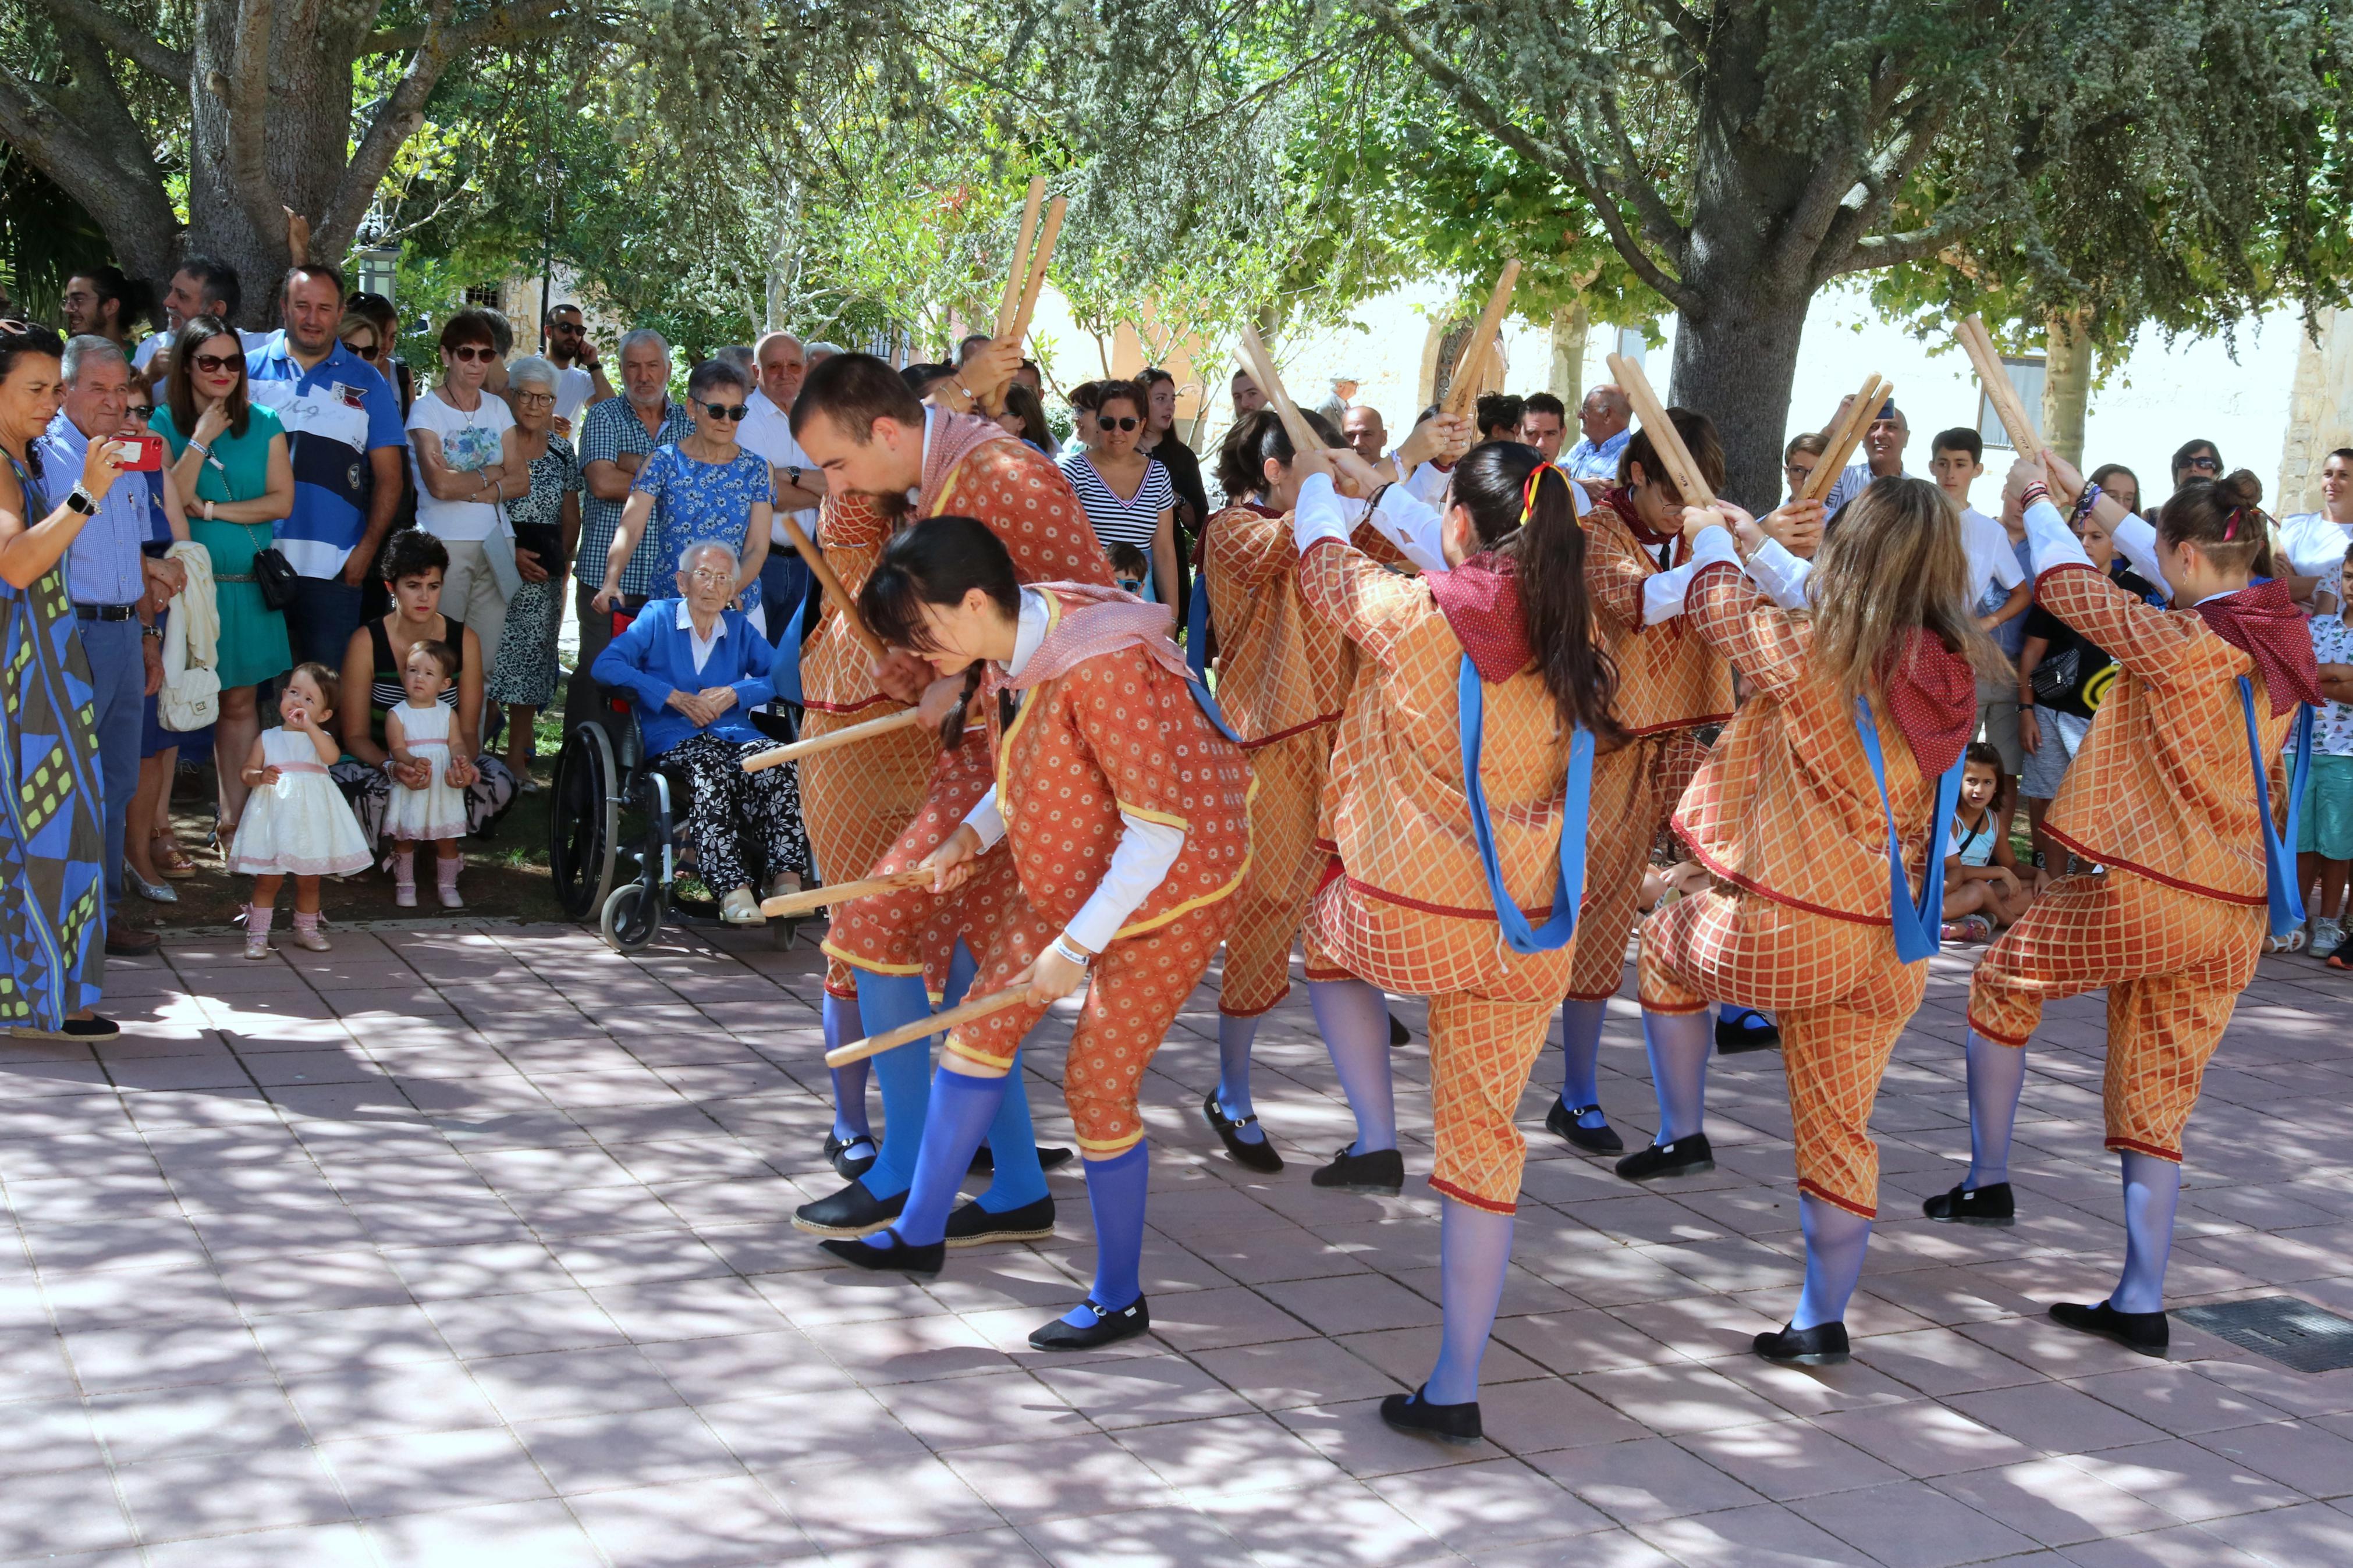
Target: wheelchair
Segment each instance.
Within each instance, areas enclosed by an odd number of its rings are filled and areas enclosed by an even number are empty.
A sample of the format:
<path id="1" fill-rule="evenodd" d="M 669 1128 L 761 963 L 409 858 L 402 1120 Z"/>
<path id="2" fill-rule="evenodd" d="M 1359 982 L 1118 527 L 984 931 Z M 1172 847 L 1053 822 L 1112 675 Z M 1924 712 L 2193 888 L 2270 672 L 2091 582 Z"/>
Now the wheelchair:
<path id="1" fill-rule="evenodd" d="M 744 929 L 723 921 L 716 899 L 681 894 L 676 886 L 679 871 L 693 867 L 684 825 L 691 803 L 687 771 L 645 755 L 641 732 L 627 694 L 604 688 L 609 721 L 583 721 L 567 734 L 556 760 L 549 793 L 550 868 L 557 901 L 567 921 L 596 923 L 603 940 L 618 953 L 638 952 L 656 940 L 666 918 L 685 928 Z M 747 716 L 753 726 L 781 744 L 797 739 L 797 709 L 788 713 L 756 711 Z M 790 947 L 802 921 L 771 919 L 765 927 L 777 948 Z M 797 669 L 788 699 L 799 697 Z"/>

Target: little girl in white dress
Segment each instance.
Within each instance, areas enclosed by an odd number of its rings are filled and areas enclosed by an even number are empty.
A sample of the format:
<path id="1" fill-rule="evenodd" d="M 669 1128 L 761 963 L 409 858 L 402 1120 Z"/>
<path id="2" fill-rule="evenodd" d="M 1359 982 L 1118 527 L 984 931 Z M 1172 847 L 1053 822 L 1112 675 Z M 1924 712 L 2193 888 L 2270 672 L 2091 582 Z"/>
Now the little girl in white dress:
<path id="1" fill-rule="evenodd" d="M 465 785 L 471 781 L 471 760 L 455 754 L 453 712 L 441 697 L 451 686 L 456 655 L 445 643 L 427 640 L 412 646 L 401 671 L 406 700 L 385 715 L 385 729 L 391 788 L 384 831 L 396 842 L 392 858 L 397 907 L 416 907 L 415 853 L 419 841 L 434 842 L 439 901 L 447 909 L 463 908 L 456 883 L 462 860 L 458 841 L 467 829 Z"/>
<path id="2" fill-rule="evenodd" d="M 252 791 L 234 839 L 231 870 L 256 877 L 247 917 L 245 957 L 266 959 L 276 897 L 285 876 L 295 878 L 294 938 L 300 946 L 323 952 L 331 945 L 319 932 L 322 876 L 343 876 L 366 868 L 372 858 L 357 820 L 327 770 L 340 757 L 340 744 L 324 728 L 340 698 L 338 676 L 319 663 L 303 663 L 293 669 L 280 700 L 282 725 L 260 732 L 249 751 L 241 776 Z"/>

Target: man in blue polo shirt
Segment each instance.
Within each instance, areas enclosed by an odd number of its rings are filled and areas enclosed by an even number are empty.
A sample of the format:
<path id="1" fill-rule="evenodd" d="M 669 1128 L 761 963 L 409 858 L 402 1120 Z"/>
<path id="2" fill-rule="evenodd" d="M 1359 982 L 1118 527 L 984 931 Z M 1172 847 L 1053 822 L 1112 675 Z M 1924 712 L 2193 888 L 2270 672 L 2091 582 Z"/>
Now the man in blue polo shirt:
<path id="1" fill-rule="evenodd" d="M 282 331 L 248 353 L 249 395 L 277 412 L 289 433 L 296 493 L 293 513 L 277 525 L 275 543 L 301 578 L 297 598 L 284 609 L 294 658 L 339 668 L 361 619 L 362 586 L 400 500 L 406 441 L 396 394 L 375 368 L 343 347 L 337 334 L 343 313 L 343 279 L 332 266 L 314 262 L 290 269 L 281 290 Z"/>

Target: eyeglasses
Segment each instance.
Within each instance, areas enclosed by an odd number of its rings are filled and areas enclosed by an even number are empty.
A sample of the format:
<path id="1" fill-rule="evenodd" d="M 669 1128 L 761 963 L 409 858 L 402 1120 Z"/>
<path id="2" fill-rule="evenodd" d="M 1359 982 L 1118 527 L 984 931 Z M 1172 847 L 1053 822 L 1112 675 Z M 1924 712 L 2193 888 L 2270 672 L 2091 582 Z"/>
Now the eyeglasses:
<path id="1" fill-rule="evenodd" d="M 517 392 L 515 395 L 515 402 L 519 405 L 526 405 L 533 406 L 551 405 L 557 400 L 553 393 Z"/>
<path id="2" fill-rule="evenodd" d="M 1095 422 L 1100 429 L 1106 432 L 1115 429 L 1131 432 L 1138 427 L 1140 421 L 1134 417 L 1115 418 L 1100 415 Z"/>
<path id="3" fill-rule="evenodd" d="M 243 370 L 246 361 L 239 355 L 196 354 L 190 357 L 189 363 L 194 369 L 208 374 L 219 374 Z"/>
<path id="4" fill-rule="evenodd" d="M 468 363 L 486 363 L 494 361 L 497 357 L 495 348 L 484 345 L 461 345 L 447 351 L 452 360 Z"/>
<path id="5" fill-rule="evenodd" d="M 711 418 L 733 421 L 741 421 L 748 416 L 749 410 L 748 404 L 729 406 L 718 404 L 707 404 L 698 403 L 698 406 Z"/>
<path id="6" fill-rule="evenodd" d="M 697 584 L 707 585 L 731 585 L 733 581 L 733 573 L 725 570 L 703 568 L 694 570 L 688 574 L 690 580 Z"/>

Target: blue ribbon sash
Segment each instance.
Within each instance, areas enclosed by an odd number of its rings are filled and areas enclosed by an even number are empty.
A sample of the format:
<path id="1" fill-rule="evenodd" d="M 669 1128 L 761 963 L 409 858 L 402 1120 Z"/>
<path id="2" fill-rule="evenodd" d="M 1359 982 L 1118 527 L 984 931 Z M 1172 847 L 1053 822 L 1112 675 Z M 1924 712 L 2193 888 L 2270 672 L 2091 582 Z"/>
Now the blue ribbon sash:
<path id="1" fill-rule="evenodd" d="M 1965 763 L 1960 757 L 1938 779 L 1931 821 L 1926 874 L 1916 903 L 1911 895 L 1901 843 L 1893 816 L 1880 738 L 1867 700 L 1857 700 L 1856 728 L 1879 791 L 1887 825 L 1891 889 L 1891 921 L 1898 961 L 1908 964 L 1933 955 L 1940 949 L 1946 858 Z"/>
<path id="2" fill-rule="evenodd" d="M 2306 911 L 2295 863 L 2301 801 L 2306 787 L 2314 741 L 2314 711 L 2310 705 L 2301 705 L 2295 729 L 2296 758 L 2289 787 L 2284 833 L 2275 827 L 2271 812 L 2267 771 L 2263 759 L 2253 709 L 2252 679 L 2243 676 L 2238 680 L 2249 747 L 2256 805 L 2264 837 L 2270 932 L 2283 940 L 2305 922 Z"/>
<path id="3" fill-rule="evenodd" d="M 1559 877 L 1549 916 L 1541 927 L 1533 927 L 1505 889 L 1492 819 L 1480 776 L 1483 710 L 1482 683 L 1468 654 L 1461 658 L 1458 684 L 1459 730 L 1471 823 L 1493 903 L 1504 938 L 1515 953 L 1529 954 L 1558 950 L 1573 939 L 1585 881 L 1586 832 L 1589 816 L 1594 742 L 1590 731 L 1580 725 L 1574 731 L 1565 791 L 1558 853 Z"/>

